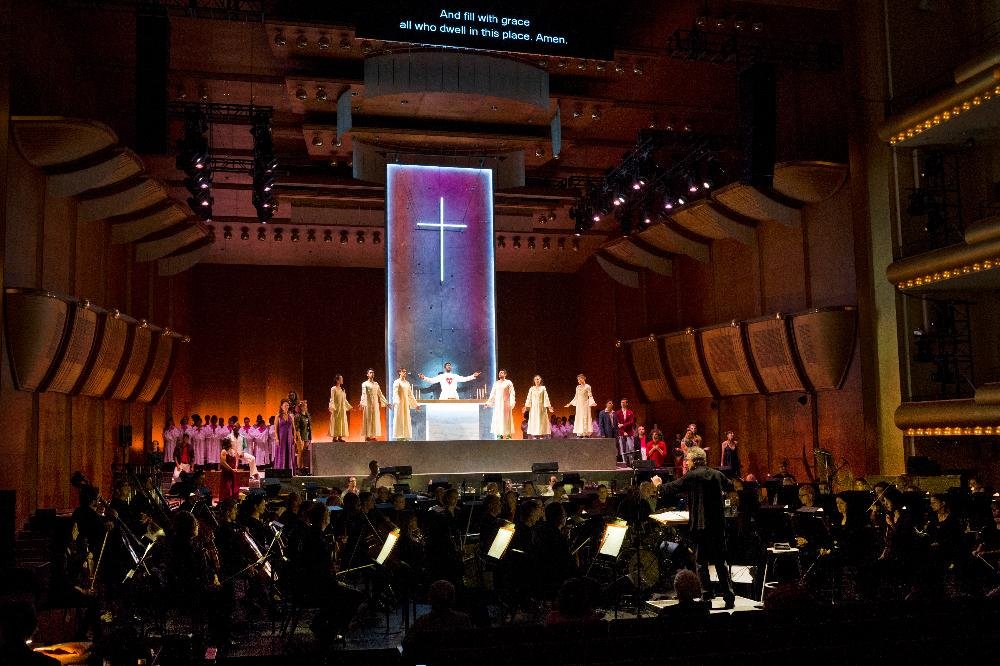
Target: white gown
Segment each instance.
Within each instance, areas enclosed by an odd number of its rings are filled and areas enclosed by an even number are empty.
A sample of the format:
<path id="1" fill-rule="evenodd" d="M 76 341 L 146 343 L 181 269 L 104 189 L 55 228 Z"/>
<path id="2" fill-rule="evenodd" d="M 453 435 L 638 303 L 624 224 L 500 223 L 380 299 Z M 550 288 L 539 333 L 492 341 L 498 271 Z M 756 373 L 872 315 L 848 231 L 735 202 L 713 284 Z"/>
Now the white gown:
<path id="1" fill-rule="evenodd" d="M 394 440 L 412 439 L 412 426 L 410 410 L 415 409 L 419 406 L 413 393 L 412 386 L 408 380 L 397 379 L 393 382 L 392 391 L 392 405 L 393 409 L 392 422 L 392 432 Z"/>
<path id="2" fill-rule="evenodd" d="M 577 435 L 588 435 L 592 434 L 591 421 L 591 408 L 597 405 L 592 395 L 592 391 L 589 384 L 577 384 L 574 398 L 568 406 L 575 406 L 575 418 L 574 422 L 573 433 Z"/>
<path id="3" fill-rule="evenodd" d="M 346 391 L 338 386 L 332 386 L 329 404 L 330 420 L 330 432 L 331 438 L 346 438 L 349 434 L 348 410 L 352 408 L 347 400 Z"/>
<path id="4" fill-rule="evenodd" d="M 365 438 L 381 436 L 381 425 L 380 408 L 388 406 L 388 402 L 381 390 L 377 381 L 366 381 L 362 383 L 361 404 L 363 411 L 363 427 L 362 436 Z"/>
<path id="5" fill-rule="evenodd" d="M 532 436 L 547 435 L 551 433 L 548 410 L 552 407 L 545 385 L 539 386 L 533 385 L 529 388 L 524 407 L 529 409 L 527 434 Z"/>
<path id="6" fill-rule="evenodd" d="M 511 381 L 504 379 L 496 382 L 493 386 L 486 405 L 493 409 L 491 424 L 491 433 L 499 437 L 511 437 L 515 428 L 513 411 L 516 405 L 514 387 Z"/>

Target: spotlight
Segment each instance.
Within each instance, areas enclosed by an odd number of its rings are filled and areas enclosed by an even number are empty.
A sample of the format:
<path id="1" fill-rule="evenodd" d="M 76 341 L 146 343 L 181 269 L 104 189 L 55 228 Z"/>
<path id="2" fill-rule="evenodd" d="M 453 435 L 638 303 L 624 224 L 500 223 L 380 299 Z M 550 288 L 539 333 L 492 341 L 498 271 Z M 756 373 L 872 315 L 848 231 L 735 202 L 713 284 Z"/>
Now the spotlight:
<path id="1" fill-rule="evenodd" d="M 248 227 L 241 227 L 240 239 L 244 241 L 248 241 L 250 237 L 249 231 Z"/>
<path id="2" fill-rule="evenodd" d="M 529 237 L 527 241 L 527 246 L 529 250 L 533 251 L 536 249 L 536 245 L 535 238 L 533 237 Z"/>
<path id="3" fill-rule="evenodd" d="M 274 38 L 274 44 L 278 47 L 285 47 L 287 44 L 287 40 L 284 35 L 282 31 L 276 31 Z"/>
<path id="4" fill-rule="evenodd" d="M 369 41 L 363 41 L 361 45 L 361 49 L 362 53 L 366 55 L 372 51 L 372 47 Z"/>
<path id="5" fill-rule="evenodd" d="M 695 24 L 696 28 L 701 29 L 705 29 L 708 25 L 708 17 L 704 16 L 698 16 L 695 20 Z"/>
<path id="6" fill-rule="evenodd" d="M 578 252 L 580 247 L 580 243 L 579 238 L 574 238 L 572 241 L 572 249 L 574 252 Z"/>
<path id="7" fill-rule="evenodd" d="M 615 72 L 618 73 L 623 73 L 625 68 L 623 63 L 616 63 L 615 66 Z"/>
<path id="8" fill-rule="evenodd" d="M 232 240 L 233 236 L 232 228 L 229 226 L 224 226 L 223 238 L 227 241 Z"/>
<path id="9" fill-rule="evenodd" d="M 537 147 L 535 151 L 535 156 L 538 158 L 543 158 L 545 154 L 545 150 L 541 147 Z"/>
<path id="10" fill-rule="evenodd" d="M 513 248 L 516 250 L 521 248 L 521 240 L 520 236 L 514 236 L 513 239 Z"/>
<path id="11" fill-rule="evenodd" d="M 200 109 L 196 106 L 187 108 L 185 113 L 184 136 L 178 143 L 179 151 L 175 161 L 176 168 L 185 172 L 184 184 L 190 195 L 186 203 L 199 218 L 207 220 L 212 217 L 212 206 L 214 202 L 211 189 L 212 181 L 212 172 L 209 166 L 209 146 L 207 136 L 208 124 Z"/>
<path id="12" fill-rule="evenodd" d="M 651 216 L 647 215 L 644 218 L 644 225 L 649 226 L 652 222 Z"/>
<path id="13" fill-rule="evenodd" d="M 303 86 L 299 85 L 296 89 L 295 94 L 296 98 L 302 101 L 304 101 L 308 98 L 308 94 L 306 90 Z"/>
<path id="14" fill-rule="evenodd" d="M 586 60 L 582 60 L 577 63 L 577 66 L 578 70 L 586 70 L 587 66 L 587 62 Z"/>
<path id="15" fill-rule="evenodd" d="M 601 220 L 601 215 L 597 213 L 595 213 L 592 218 L 595 223 L 600 222 Z"/>
<path id="16" fill-rule="evenodd" d="M 347 35 L 343 35 L 340 40 L 339 45 L 342 50 L 350 50 L 352 47 L 352 41 Z"/>
<path id="17" fill-rule="evenodd" d="M 714 27 L 716 31 L 725 31 L 727 24 L 725 18 L 717 18 L 714 23 Z"/>
<path id="18" fill-rule="evenodd" d="M 574 107 L 573 111 L 572 112 L 572 118 L 576 119 L 580 118 L 583 114 L 583 111 L 581 107 Z"/>
<path id="19" fill-rule="evenodd" d="M 674 206 L 674 205 L 670 200 L 666 200 L 664 204 L 664 208 L 667 210 L 672 210 Z"/>
<path id="20" fill-rule="evenodd" d="M 686 203 L 686 201 L 684 197 L 678 197 L 677 200 L 677 204 L 680 205 L 685 205 Z"/>
<path id="21" fill-rule="evenodd" d="M 316 233 L 315 229 L 307 229 L 306 240 L 308 242 L 316 242 Z"/>
<path id="22" fill-rule="evenodd" d="M 557 242 L 558 249 L 561 251 L 565 251 L 565 238 L 559 238 Z"/>
<path id="23" fill-rule="evenodd" d="M 332 232 L 331 230 L 324 230 L 323 239 L 325 243 L 330 243 L 333 241 Z"/>
<path id="24" fill-rule="evenodd" d="M 372 240 L 373 244 L 377 245 L 381 243 L 381 233 L 378 231 L 373 231 L 372 234 Z"/>
<path id="25" fill-rule="evenodd" d="M 760 33 L 764 31 L 764 24 L 761 22 L 753 22 L 751 28 L 752 32 L 756 33 Z"/>
<path id="26" fill-rule="evenodd" d="M 308 40 L 303 32 L 298 34 L 296 41 L 296 47 L 300 49 L 304 49 L 308 47 Z"/>
<path id="27" fill-rule="evenodd" d="M 274 189 L 277 161 L 273 153 L 273 145 L 270 121 L 270 116 L 262 112 L 254 117 L 250 132 L 253 137 L 252 196 L 252 202 L 256 210 L 258 221 L 265 222 L 272 218 L 277 205 Z M 314 145 L 318 136 L 314 136 Z"/>
<path id="28" fill-rule="evenodd" d="M 339 236 L 339 240 L 340 244 L 344 245 L 348 243 L 348 231 L 346 230 L 342 230 Z"/>
<path id="29" fill-rule="evenodd" d="M 501 235 L 497 237 L 497 246 L 500 248 L 506 248 L 506 237 L 502 235 Z"/>
<path id="30" fill-rule="evenodd" d="M 273 238 L 275 242 L 283 242 L 283 229 L 279 227 L 274 230 Z"/>
<path id="31" fill-rule="evenodd" d="M 328 94 L 325 87 L 321 86 L 316 89 L 315 97 L 317 101 L 328 101 Z"/>
<path id="32" fill-rule="evenodd" d="M 736 32 L 741 33 L 746 31 L 747 27 L 747 22 L 743 19 L 737 19 L 734 23 L 734 28 Z"/>
<path id="33" fill-rule="evenodd" d="M 551 246 L 549 237 L 544 237 L 542 243 L 542 249 L 545 250 L 549 250 Z"/>
<path id="34" fill-rule="evenodd" d="M 556 215 L 554 211 L 550 211 L 548 214 L 547 219 L 550 222 L 554 222 L 556 219 Z"/>
<path id="35" fill-rule="evenodd" d="M 357 244 L 364 244 L 365 242 L 365 232 L 360 230 L 356 232 L 356 240 Z"/>
<path id="36" fill-rule="evenodd" d="M 262 228 L 258 228 L 257 235 L 258 242 L 259 241 L 266 241 L 266 231 L 265 229 L 261 227 Z"/>
<path id="37" fill-rule="evenodd" d="M 337 138 L 335 141 L 334 146 L 338 148 L 342 147 L 342 140 L 341 138 Z"/>
<path id="38" fill-rule="evenodd" d="M 329 37 L 325 34 L 322 34 L 318 40 L 317 44 L 318 48 L 322 50 L 326 50 L 330 48 L 331 44 Z"/>
<path id="39" fill-rule="evenodd" d="M 644 71 L 642 63 L 638 61 L 636 61 L 633 66 L 633 73 L 636 75 L 643 75 Z"/>
<path id="40" fill-rule="evenodd" d="M 597 106 L 591 113 L 591 118 L 596 121 L 601 119 L 601 109 Z"/>
<path id="41" fill-rule="evenodd" d="M 300 233 L 299 229 L 292 229 L 290 236 L 291 243 L 292 242 L 299 242 L 300 240 Z"/>
<path id="42" fill-rule="evenodd" d="M 312 145 L 316 147 L 320 147 L 324 145 L 324 142 L 321 136 L 315 133 L 311 141 Z"/>
<path id="43" fill-rule="evenodd" d="M 606 67 L 605 63 L 598 61 L 595 65 L 595 67 L 596 71 L 601 72 L 605 71 Z"/>

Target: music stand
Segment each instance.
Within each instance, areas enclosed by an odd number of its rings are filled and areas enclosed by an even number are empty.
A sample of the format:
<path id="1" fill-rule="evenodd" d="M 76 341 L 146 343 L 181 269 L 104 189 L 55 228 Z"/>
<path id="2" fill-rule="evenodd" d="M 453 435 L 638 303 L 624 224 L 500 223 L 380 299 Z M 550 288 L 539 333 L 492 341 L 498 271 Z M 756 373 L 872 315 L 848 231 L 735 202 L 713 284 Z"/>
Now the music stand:
<path id="1" fill-rule="evenodd" d="M 628 522 L 625 520 L 618 519 L 606 524 L 597 554 L 617 560 L 621 552 L 628 529 Z"/>
<path id="2" fill-rule="evenodd" d="M 486 554 L 492 561 L 498 562 L 503 559 L 510 545 L 516 529 L 514 524 L 509 523 L 500 526 L 497 533 Z"/>
<path id="3" fill-rule="evenodd" d="M 388 533 L 380 551 L 374 561 L 379 565 L 383 565 L 393 551 L 400 537 L 400 529 L 396 528 Z"/>

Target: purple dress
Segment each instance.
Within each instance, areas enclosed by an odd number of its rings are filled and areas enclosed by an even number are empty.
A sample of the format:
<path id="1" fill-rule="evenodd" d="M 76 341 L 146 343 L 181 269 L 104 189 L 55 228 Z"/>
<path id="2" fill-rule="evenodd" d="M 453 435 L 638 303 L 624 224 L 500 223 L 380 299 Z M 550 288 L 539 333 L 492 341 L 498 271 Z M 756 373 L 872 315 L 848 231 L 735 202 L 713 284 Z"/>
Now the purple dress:
<path id="1" fill-rule="evenodd" d="M 294 419 L 290 417 L 285 421 L 279 417 L 276 421 L 278 440 L 277 449 L 273 452 L 274 458 L 273 468 L 293 468 L 295 461 L 294 432 Z"/>

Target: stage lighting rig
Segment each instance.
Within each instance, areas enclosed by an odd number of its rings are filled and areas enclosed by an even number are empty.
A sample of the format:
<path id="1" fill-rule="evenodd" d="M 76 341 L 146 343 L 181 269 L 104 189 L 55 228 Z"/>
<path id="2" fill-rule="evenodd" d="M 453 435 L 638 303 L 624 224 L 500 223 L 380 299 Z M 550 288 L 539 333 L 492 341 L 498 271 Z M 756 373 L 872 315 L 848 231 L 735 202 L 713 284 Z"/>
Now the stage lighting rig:
<path id="1" fill-rule="evenodd" d="M 197 105 L 193 105 L 187 109 L 184 118 L 184 135 L 178 144 L 178 153 L 175 163 L 176 167 L 185 173 L 184 184 L 190 195 L 187 202 L 194 213 L 203 220 L 211 219 L 214 200 L 212 194 L 212 171 L 210 166 L 209 143 L 207 136 L 208 122 Z"/>
<path id="2" fill-rule="evenodd" d="M 277 203 L 274 190 L 277 161 L 274 155 L 270 114 L 258 114 L 254 118 L 250 132 L 254 138 L 252 176 L 253 180 L 252 191 L 252 200 L 259 221 L 263 223 L 271 220 L 277 207 Z"/>

